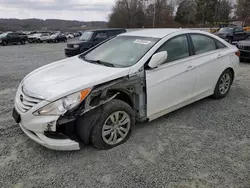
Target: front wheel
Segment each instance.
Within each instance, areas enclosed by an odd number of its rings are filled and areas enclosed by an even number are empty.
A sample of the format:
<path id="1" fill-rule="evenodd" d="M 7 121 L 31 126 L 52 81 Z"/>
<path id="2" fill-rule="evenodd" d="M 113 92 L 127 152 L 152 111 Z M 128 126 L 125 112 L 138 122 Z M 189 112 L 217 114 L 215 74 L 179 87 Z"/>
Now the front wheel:
<path id="1" fill-rule="evenodd" d="M 26 41 L 25 40 L 21 40 L 20 44 L 21 43 L 23 45 L 25 45 Z"/>
<path id="2" fill-rule="evenodd" d="M 6 46 L 8 44 L 7 41 L 3 40 L 2 43 L 3 46 Z"/>
<path id="3" fill-rule="evenodd" d="M 233 38 L 231 37 L 229 37 L 228 41 L 231 45 L 233 42 Z"/>
<path id="4" fill-rule="evenodd" d="M 128 139 L 131 134 L 131 130 L 135 123 L 135 117 L 133 109 L 126 103 L 120 100 L 115 99 L 99 108 L 102 109 L 96 109 L 96 113 L 94 117 L 88 116 L 84 117 L 87 118 L 86 123 L 88 124 L 80 124 L 78 128 L 78 135 L 82 140 L 86 139 L 86 133 L 87 127 L 92 129 L 90 137 L 90 141 L 95 148 L 100 149 L 109 149 L 117 146 L 123 143 Z M 94 121 L 90 119 L 95 119 Z"/>
<path id="5" fill-rule="evenodd" d="M 224 71 L 221 75 L 217 83 L 214 91 L 213 98 L 218 99 L 224 98 L 228 93 L 231 87 L 233 79 L 233 75 L 231 70 L 228 69 Z"/>

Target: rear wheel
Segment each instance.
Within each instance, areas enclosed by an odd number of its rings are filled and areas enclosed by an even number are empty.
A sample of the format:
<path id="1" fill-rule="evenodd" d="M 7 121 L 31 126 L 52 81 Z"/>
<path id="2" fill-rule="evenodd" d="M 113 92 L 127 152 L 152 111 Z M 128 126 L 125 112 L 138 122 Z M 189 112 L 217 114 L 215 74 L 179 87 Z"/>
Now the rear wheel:
<path id="1" fill-rule="evenodd" d="M 59 42 L 57 38 L 55 41 L 55 43 L 58 43 Z"/>
<path id="2" fill-rule="evenodd" d="M 2 43 L 3 46 L 6 46 L 8 44 L 7 41 L 3 40 Z"/>
<path id="3" fill-rule="evenodd" d="M 214 91 L 213 98 L 218 99 L 224 98 L 228 93 L 231 87 L 233 79 L 233 74 L 231 70 L 228 69 L 224 71 L 221 75 L 217 83 Z"/>

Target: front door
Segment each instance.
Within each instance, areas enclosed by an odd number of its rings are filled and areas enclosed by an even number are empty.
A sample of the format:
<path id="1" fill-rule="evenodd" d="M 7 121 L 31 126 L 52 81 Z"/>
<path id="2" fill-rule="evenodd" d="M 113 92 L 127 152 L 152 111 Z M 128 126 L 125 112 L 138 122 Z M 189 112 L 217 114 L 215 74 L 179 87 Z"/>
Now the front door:
<path id="1" fill-rule="evenodd" d="M 245 33 L 243 29 L 244 28 L 235 28 L 234 33 L 234 37 L 235 35 L 234 40 L 238 41 L 246 39 L 245 38 Z"/>
<path id="2" fill-rule="evenodd" d="M 173 108 L 190 99 L 193 97 L 193 92 L 195 81 L 195 68 L 192 64 L 188 42 L 186 35 L 182 35 L 173 38 L 169 40 L 159 48 L 156 52 L 164 51 L 168 51 L 168 57 L 166 62 L 154 69 L 150 69 L 146 70 L 147 97 L 147 117 L 153 119 L 165 114 Z"/>
<path id="3" fill-rule="evenodd" d="M 108 33 L 105 31 L 99 31 L 101 32 L 97 32 L 93 40 L 93 46 L 94 46 L 107 39 L 108 37 Z"/>

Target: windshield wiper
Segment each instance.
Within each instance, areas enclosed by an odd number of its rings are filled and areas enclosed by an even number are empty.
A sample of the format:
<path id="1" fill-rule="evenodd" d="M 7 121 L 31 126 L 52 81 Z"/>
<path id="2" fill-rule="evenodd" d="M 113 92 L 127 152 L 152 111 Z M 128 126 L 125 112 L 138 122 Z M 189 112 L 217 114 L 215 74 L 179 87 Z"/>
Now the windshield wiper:
<path id="1" fill-rule="evenodd" d="M 87 58 L 83 55 L 80 55 L 79 58 L 83 59 L 85 61 L 96 64 L 104 65 L 110 67 L 115 67 L 115 65 L 111 63 L 100 60 L 93 60 L 85 59 Z"/>
<path id="2" fill-rule="evenodd" d="M 107 62 L 99 60 L 88 60 L 86 61 L 90 61 L 90 62 L 98 64 L 107 66 L 111 67 L 115 67 L 114 64 Z"/>

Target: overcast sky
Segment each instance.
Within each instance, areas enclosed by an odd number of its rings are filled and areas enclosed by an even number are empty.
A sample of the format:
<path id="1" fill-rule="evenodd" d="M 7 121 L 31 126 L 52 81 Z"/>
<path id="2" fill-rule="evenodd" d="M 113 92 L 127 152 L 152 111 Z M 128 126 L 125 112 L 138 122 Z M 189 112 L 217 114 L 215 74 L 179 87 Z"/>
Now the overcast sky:
<path id="1" fill-rule="evenodd" d="M 111 10 L 116 0 L 0 0 L 0 18 L 18 18 L 22 19 L 29 18 L 38 18 L 45 19 L 49 18 L 58 19 L 74 20 L 89 21 L 98 20 L 102 21 L 106 21 Z"/>

